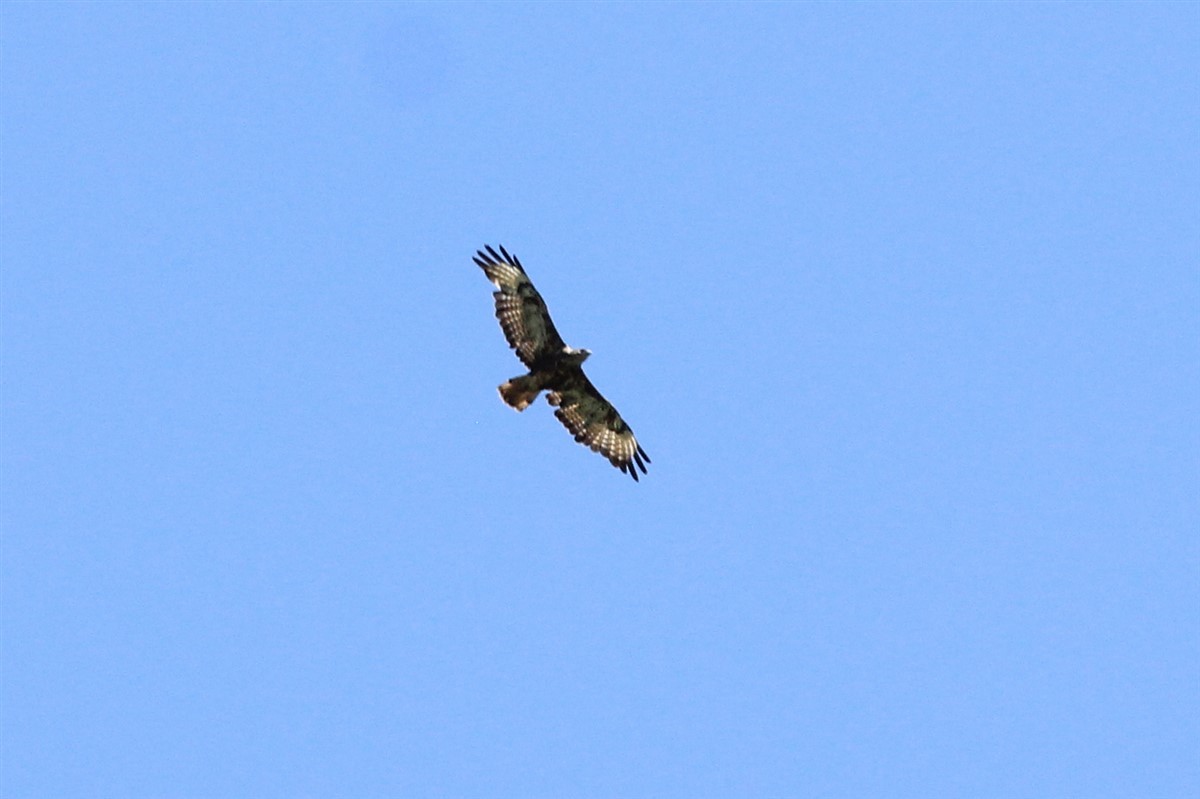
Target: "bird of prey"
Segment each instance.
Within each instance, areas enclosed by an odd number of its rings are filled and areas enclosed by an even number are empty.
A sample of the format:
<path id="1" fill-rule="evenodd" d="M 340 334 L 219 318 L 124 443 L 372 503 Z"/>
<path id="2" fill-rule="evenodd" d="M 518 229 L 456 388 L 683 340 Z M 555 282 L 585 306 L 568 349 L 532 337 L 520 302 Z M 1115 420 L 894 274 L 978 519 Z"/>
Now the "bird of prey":
<path id="1" fill-rule="evenodd" d="M 650 459 L 616 409 L 598 391 L 580 368 L 591 353 L 586 349 L 576 349 L 566 345 L 554 326 L 544 301 L 531 282 L 519 260 L 500 246 L 499 254 L 489 245 L 485 251 L 479 250 L 473 260 L 499 290 L 494 292 L 496 314 L 509 345 L 529 370 L 528 374 L 513 378 L 498 387 L 504 402 L 519 412 L 529 406 L 541 391 L 547 390 L 547 399 L 557 417 L 578 442 L 607 458 L 611 464 L 637 481 L 639 468 L 644 475 Z"/>

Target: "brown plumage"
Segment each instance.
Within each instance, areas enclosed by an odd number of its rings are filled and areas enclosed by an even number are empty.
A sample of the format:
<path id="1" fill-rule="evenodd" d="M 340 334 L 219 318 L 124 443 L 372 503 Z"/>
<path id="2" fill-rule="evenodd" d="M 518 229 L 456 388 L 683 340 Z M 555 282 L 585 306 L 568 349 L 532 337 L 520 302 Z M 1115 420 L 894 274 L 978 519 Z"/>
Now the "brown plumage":
<path id="1" fill-rule="evenodd" d="M 614 466 L 638 481 L 638 468 L 644 474 L 650 460 L 629 427 L 616 410 L 596 389 L 583 372 L 581 365 L 591 353 L 585 349 L 577 350 L 566 345 L 555 328 L 545 304 L 516 257 L 511 255 L 501 245 L 499 253 L 488 245 L 486 251 L 480 250 L 473 259 L 498 289 L 494 294 L 496 314 L 509 345 L 529 369 L 529 374 L 511 379 L 499 387 L 502 400 L 518 411 L 524 411 L 544 389 L 556 416 L 578 442 L 603 455 Z"/>

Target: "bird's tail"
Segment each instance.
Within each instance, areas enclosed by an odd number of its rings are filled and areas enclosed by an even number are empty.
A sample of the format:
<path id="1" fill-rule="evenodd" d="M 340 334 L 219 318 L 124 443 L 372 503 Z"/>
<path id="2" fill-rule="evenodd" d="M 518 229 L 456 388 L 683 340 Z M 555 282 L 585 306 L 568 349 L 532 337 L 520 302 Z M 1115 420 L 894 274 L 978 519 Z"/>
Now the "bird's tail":
<path id="1" fill-rule="evenodd" d="M 532 403 L 543 388 L 540 381 L 531 373 L 523 376 L 514 378 L 499 386 L 498 390 L 504 402 L 519 412 L 524 410 Z"/>

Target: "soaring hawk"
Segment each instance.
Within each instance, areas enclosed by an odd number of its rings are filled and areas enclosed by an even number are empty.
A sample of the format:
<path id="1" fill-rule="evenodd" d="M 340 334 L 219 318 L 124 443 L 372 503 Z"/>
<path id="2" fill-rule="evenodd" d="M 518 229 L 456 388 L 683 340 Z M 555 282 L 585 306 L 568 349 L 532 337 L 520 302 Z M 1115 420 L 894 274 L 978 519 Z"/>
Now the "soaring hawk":
<path id="1" fill-rule="evenodd" d="M 513 378 L 498 387 L 504 402 L 520 412 L 530 405 L 542 390 L 548 390 L 547 398 L 556 416 L 578 442 L 603 455 L 614 466 L 638 481 L 638 468 L 644 474 L 650 460 L 629 427 L 616 410 L 597 390 L 583 372 L 581 365 L 591 353 L 586 349 L 576 349 L 566 345 L 556 330 L 543 300 L 527 276 L 519 260 L 500 246 L 499 254 L 489 245 L 484 253 L 481 249 L 473 259 L 499 291 L 494 292 L 496 314 L 509 345 L 529 370 L 528 374 Z"/>

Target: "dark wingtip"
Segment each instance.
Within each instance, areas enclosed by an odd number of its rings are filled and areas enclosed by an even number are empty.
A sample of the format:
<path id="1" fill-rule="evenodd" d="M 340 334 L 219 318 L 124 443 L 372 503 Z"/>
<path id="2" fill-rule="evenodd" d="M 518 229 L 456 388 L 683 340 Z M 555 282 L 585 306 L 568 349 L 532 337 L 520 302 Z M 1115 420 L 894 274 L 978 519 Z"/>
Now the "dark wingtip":
<path id="1" fill-rule="evenodd" d="M 514 266 L 522 272 L 525 272 L 519 259 L 515 254 L 511 254 L 501 245 L 499 245 L 500 250 L 508 264 Z"/>
<path id="2" fill-rule="evenodd" d="M 490 266 L 502 263 L 516 267 L 522 272 L 524 272 L 523 267 L 517 257 L 511 254 L 505 249 L 503 245 L 499 245 L 499 253 L 490 245 L 485 245 L 485 250 L 477 250 L 477 257 L 473 260 L 482 267 Z"/>

